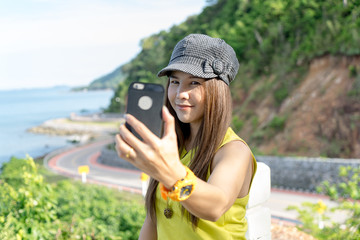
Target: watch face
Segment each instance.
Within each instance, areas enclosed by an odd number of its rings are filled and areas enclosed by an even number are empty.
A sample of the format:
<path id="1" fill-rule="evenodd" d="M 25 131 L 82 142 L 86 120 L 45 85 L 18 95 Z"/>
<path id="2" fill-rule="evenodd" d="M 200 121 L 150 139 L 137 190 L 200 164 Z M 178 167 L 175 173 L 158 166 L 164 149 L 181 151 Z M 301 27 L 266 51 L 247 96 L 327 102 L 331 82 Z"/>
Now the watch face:
<path id="1" fill-rule="evenodd" d="M 188 185 L 183 187 L 182 186 L 180 193 L 180 198 L 186 197 L 187 196 L 191 194 L 193 190 L 193 185 Z"/>

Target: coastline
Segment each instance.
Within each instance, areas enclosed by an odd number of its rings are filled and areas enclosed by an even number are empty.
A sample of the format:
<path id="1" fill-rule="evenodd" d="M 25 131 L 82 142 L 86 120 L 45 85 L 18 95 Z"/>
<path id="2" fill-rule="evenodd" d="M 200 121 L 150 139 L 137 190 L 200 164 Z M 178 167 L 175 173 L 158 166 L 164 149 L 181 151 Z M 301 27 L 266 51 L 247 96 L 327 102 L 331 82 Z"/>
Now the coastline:
<path id="1" fill-rule="evenodd" d="M 91 140 L 96 139 L 103 136 L 114 135 L 118 130 L 120 124 L 124 122 L 124 119 L 118 115 L 115 117 L 104 117 L 97 114 L 85 116 L 78 116 L 73 114 L 68 118 L 60 118 L 52 119 L 48 120 L 37 126 L 32 127 L 26 130 L 28 132 L 36 134 L 41 134 L 55 136 L 67 136 L 69 141 L 85 143 Z"/>
<path id="2" fill-rule="evenodd" d="M 71 118 L 70 114 L 75 113 L 81 116 L 93 114 L 93 117 L 98 113 L 103 116 L 102 110 L 106 108 L 113 95 L 112 91 L 71 92 L 69 87 L 54 88 L 50 87 L 49 88 L 33 89 L 25 89 L 11 90 L 2 92 L 1 97 L 4 103 L 1 106 L 1 123 L 0 129 L 1 133 L 0 142 L 0 165 L 7 162 L 13 157 L 22 158 L 28 155 L 34 157 L 38 157 L 58 149 L 72 145 L 72 140 L 79 141 L 85 141 L 102 134 L 98 132 L 93 134 L 91 129 L 85 133 L 83 129 L 78 132 L 73 131 L 66 133 L 62 133 L 53 131 L 46 134 L 45 131 L 27 131 L 34 127 L 38 127 L 46 121 L 61 118 Z M 104 118 L 100 115 L 100 122 Z M 87 116 L 89 120 L 92 116 Z M 63 122 L 58 124 L 63 125 Z"/>
<path id="3" fill-rule="evenodd" d="M 72 148 L 78 148 L 95 142 L 99 142 L 113 138 L 113 137 L 118 131 L 119 125 L 125 123 L 125 120 L 122 114 L 104 114 L 78 115 L 72 113 L 69 118 L 57 118 L 48 120 L 37 126 L 27 129 L 27 131 L 36 134 L 60 137 L 65 137 L 68 144 L 71 144 Z M 100 150 L 98 158 L 99 163 L 109 166 L 138 170 L 134 166 L 123 160 L 118 157 L 114 149 L 110 145 Z M 46 156 L 53 152 L 49 152 L 43 155 Z M 66 149 L 70 146 L 61 148 L 59 149 Z"/>

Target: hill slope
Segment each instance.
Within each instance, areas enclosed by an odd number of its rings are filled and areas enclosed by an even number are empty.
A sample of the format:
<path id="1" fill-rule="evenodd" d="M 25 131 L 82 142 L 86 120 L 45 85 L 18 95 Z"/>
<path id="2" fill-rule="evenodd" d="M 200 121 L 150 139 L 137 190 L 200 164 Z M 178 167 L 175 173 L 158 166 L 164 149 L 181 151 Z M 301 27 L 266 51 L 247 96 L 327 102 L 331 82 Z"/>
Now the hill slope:
<path id="1" fill-rule="evenodd" d="M 346 157 L 360 158 L 360 100 L 359 96 L 360 88 L 360 74 L 356 71 L 360 71 L 360 56 L 351 57 L 326 55 L 312 60 L 304 77 L 300 84 L 277 106 L 272 92 L 263 94 L 260 101 L 252 103 L 258 105 L 254 110 L 258 124 L 254 124 L 254 117 L 247 120 L 239 133 L 251 143 L 255 144 L 262 153 L 273 154 L 308 156 Z M 259 92 L 255 85 L 249 92 Z M 278 126 L 273 119 L 278 119 Z"/>
<path id="2" fill-rule="evenodd" d="M 109 113 L 123 111 L 127 88 L 132 81 L 139 81 L 163 83 L 167 80 L 157 78 L 156 73 L 168 63 L 172 49 L 179 40 L 190 33 L 202 33 L 222 38 L 234 47 L 241 65 L 236 80 L 230 85 L 234 100 L 233 127 L 252 147 L 257 154 L 287 154 L 309 156 L 346 157 L 359 157 L 360 130 L 358 104 L 360 100 L 360 69 L 358 60 L 360 52 L 360 1 L 352 1 L 324 0 L 291 1 L 287 0 L 219 0 L 204 9 L 202 13 L 188 18 L 185 22 L 173 27 L 168 31 L 163 31 L 141 40 L 142 51 L 130 62 L 120 67 L 122 73 L 127 76 L 119 85 L 108 109 Z"/>
<path id="3" fill-rule="evenodd" d="M 108 88 L 115 90 L 118 86 L 125 78 L 126 77 L 124 73 L 122 72 L 121 67 L 116 68 L 114 71 L 92 81 L 88 87 L 89 90 L 106 89 L 110 89 Z"/>

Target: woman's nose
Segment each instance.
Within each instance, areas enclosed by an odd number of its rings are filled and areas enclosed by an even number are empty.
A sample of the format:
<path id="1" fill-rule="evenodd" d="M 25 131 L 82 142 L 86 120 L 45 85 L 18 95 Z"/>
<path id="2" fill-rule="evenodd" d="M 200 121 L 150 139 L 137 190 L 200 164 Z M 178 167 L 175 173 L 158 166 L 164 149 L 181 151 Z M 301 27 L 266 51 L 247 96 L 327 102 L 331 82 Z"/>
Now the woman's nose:
<path id="1" fill-rule="evenodd" d="M 177 98 L 182 99 L 188 99 L 189 97 L 189 92 L 187 88 L 186 90 L 186 87 L 181 84 L 180 84 L 177 90 Z"/>

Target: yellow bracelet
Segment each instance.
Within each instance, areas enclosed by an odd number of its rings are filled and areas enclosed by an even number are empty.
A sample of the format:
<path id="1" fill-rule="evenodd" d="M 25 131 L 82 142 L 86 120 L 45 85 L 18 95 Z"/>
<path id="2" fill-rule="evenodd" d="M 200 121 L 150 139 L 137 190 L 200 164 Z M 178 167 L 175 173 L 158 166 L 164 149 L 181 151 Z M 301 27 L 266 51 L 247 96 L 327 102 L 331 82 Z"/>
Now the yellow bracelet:
<path id="1" fill-rule="evenodd" d="M 195 188 L 196 184 L 196 177 L 192 171 L 186 166 L 184 166 L 186 170 L 186 176 L 183 178 L 177 181 L 171 190 L 167 189 L 161 182 L 159 185 L 161 191 L 161 195 L 164 200 L 167 200 L 168 197 L 174 201 L 183 201 L 189 198 L 190 196 L 193 192 Z"/>

